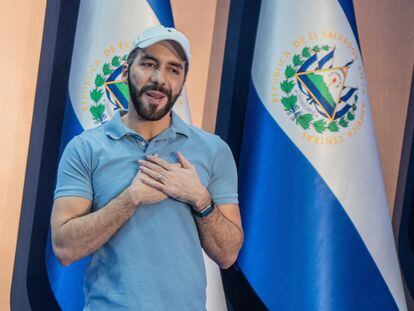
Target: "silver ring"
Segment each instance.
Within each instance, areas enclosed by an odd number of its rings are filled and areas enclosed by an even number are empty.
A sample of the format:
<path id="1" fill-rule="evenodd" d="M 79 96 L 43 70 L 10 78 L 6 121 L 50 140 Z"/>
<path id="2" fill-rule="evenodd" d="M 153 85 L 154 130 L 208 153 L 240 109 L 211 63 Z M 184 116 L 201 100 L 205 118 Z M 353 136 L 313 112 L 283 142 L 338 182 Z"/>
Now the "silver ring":
<path id="1" fill-rule="evenodd" d="M 163 180 L 164 176 L 163 175 L 159 173 L 157 176 L 157 180 L 161 182 Z"/>

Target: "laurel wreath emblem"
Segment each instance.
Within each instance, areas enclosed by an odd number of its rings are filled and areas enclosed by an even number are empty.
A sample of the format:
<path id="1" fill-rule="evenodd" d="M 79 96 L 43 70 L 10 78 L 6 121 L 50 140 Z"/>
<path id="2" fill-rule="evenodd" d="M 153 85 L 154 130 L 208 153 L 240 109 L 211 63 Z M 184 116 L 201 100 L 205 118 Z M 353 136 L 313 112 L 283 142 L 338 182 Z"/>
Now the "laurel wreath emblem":
<path id="1" fill-rule="evenodd" d="M 279 84 L 284 95 L 281 100 L 284 109 L 291 118 L 292 121 L 294 121 L 301 126 L 304 130 L 308 130 L 309 128 L 313 127 L 315 131 L 321 134 L 326 131 L 333 132 L 338 132 L 340 128 L 348 128 L 350 121 L 354 121 L 357 108 L 358 95 L 356 93 L 353 98 L 353 102 L 348 112 L 338 120 L 330 121 L 329 119 L 319 118 L 310 113 L 303 113 L 297 103 L 298 97 L 292 92 L 295 86 L 295 75 L 300 66 L 309 58 L 316 53 L 329 50 L 333 47 L 326 45 L 321 46 L 316 44 L 313 48 L 307 47 L 303 48 L 300 54 L 295 54 L 292 58 L 290 65 L 286 66 L 284 74 L 286 78 Z"/>
<path id="2" fill-rule="evenodd" d="M 101 102 L 104 94 L 104 85 L 109 76 L 124 62 L 126 61 L 127 55 L 125 55 L 121 58 L 120 56 L 115 55 L 110 62 L 104 63 L 102 67 L 100 72 L 95 76 L 94 83 L 94 88 L 90 92 L 90 98 L 92 101 L 89 110 L 91 114 L 92 118 L 96 124 L 100 124 L 104 123 L 108 116 L 105 113 L 105 104 Z"/>

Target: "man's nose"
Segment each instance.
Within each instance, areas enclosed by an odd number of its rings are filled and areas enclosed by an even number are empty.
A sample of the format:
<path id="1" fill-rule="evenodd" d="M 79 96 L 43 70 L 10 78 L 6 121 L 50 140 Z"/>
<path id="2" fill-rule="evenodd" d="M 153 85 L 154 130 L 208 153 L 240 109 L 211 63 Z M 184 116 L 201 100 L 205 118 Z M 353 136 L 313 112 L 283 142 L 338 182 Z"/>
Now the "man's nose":
<path id="1" fill-rule="evenodd" d="M 165 79 L 165 73 L 159 68 L 158 68 L 154 70 L 153 71 L 151 75 L 151 82 L 156 83 L 163 85 L 165 85 L 166 80 Z"/>

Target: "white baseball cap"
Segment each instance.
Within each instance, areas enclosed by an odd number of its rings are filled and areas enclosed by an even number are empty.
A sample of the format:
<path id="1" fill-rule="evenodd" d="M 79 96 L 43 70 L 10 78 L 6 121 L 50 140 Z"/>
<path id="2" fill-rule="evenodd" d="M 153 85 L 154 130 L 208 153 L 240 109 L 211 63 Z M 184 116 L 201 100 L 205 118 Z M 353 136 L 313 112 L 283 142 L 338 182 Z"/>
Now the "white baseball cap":
<path id="1" fill-rule="evenodd" d="M 190 60 L 190 45 L 188 39 L 182 33 L 178 31 L 175 28 L 165 27 L 161 25 L 147 28 L 139 35 L 134 43 L 132 50 L 138 47 L 141 48 L 146 48 L 154 44 L 162 41 L 169 40 L 176 42 L 181 47 L 184 52 L 187 59 L 187 64 Z"/>

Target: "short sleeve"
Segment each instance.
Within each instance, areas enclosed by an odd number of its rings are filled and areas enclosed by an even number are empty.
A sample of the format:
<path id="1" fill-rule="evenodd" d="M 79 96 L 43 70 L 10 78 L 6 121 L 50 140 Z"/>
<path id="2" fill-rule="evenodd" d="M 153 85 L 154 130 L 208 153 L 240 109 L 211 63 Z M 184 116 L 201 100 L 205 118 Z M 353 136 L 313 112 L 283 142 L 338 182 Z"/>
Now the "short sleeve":
<path id="1" fill-rule="evenodd" d="M 211 180 L 208 189 L 213 201 L 214 202 L 219 205 L 224 204 L 238 204 L 237 181 L 237 171 L 234 159 L 231 151 L 228 145 L 220 138 L 218 147 L 214 155 Z"/>
<path id="2" fill-rule="evenodd" d="M 69 142 L 64 151 L 59 164 L 56 189 L 55 192 L 55 198 L 69 196 L 78 196 L 83 197 L 92 201 L 93 195 L 91 180 L 91 164 L 90 151 L 88 153 L 85 145 L 78 135 Z"/>

